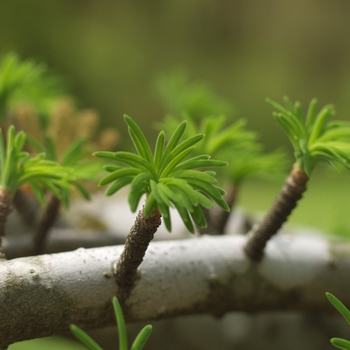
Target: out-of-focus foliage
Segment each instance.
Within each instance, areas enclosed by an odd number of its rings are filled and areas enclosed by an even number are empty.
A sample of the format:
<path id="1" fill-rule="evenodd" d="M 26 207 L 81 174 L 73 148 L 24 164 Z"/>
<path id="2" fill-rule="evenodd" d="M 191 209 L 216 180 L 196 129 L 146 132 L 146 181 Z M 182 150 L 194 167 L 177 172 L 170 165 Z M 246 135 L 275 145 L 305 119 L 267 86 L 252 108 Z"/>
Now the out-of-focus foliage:
<path id="1" fill-rule="evenodd" d="M 26 139 L 26 134 L 22 131 L 16 133 L 15 129 L 12 125 L 7 131 L 6 143 L 1 129 L 0 130 L 0 187 L 7 190 L 10 194 L 15 194 L 19 187 L 25 183 L 29 183 L 37 196 L 41 203 L 45 203 L 45 198 L 44 191 L 48 190 L 61 199 L 61 192 L 67 192 L 70 188 L 70 182 L 75 179 L 71 175 L 68 168 L 60 166 L 58 163 L 44 159 L 46 154 L 40 154 L 33 156 L 23 150 Z"/>
<path id="2" fill-rule="evenodd" d="M 166 111 L 171 114 L 178 115 L 185 112 L 193 118 L 198 120 L 204 117 L 223 114 L 227 114 L 232 112 L 232 106 L 227 102 L 225 100 L 214 94 L 208 86 L 204 84 L 190 82 L 188 76 L 182 72 L 174 72 L 170 74 L 162 74 L 156 79 L 155 86 Z"/>
<path id="3" fill-rule="evenodd" d="M 75 350 L 86 350 L 86 347 L 73 339 L 69 339 L 66 337 L 54 336 L 50 336 L 52 337 L 39 338 L 31 340 L 19 342 L 13 344 L 9 346 L 9 350 L 47 350 L 48 348 L 51 350 L 60 350 L 64 349 Z"/>
<path id="4" fill-rule="evenodd" d="M 45 128 L 40 122 L 38 112 L 26 104 L 14 109 L 13 114 L 13 119 L 16 124 L 29 135 L 29 147 L 31 151 L 45 153 L 47 159 L 54 161 L 70 169 L 72 175 L 76 180 L 72 182 L 74 186 L 86 199 L 90 198 L 89 191 L 93 190 L 92 182 L 98 182 L 102 166 L 101 161 L 92 158 L 92 152 L 100 149 L 109 150 L 114 150 L 119 138 L 118 130 L 110 128 L 99 131 L 98 127 L 100 118 L 97 112 L 91 109 L 86 109 L 81 111 L 77 111 L 73 102 L 70 98 L 64 98 L 57 102 L 56 106 L 47 122 Z"/>
<path id="5" fill-rule="evenodd" d="M 33 57 L 39 62 L 46 62 L 50 68 L 68 78 L 69 85 L 82 106 L 93 106 L 104 116 L 103 125 L 114 125 L 119 117 L 119 127 L 124 128 L 122 116 L 126 113 L 133 116 L 147 134 L 155 139 L 156 134 L 148 125 L 166 112 L 151 94 L 150 84 L 159 73 L 182 69 L 189 72 L 191 79 L 208 82 L 221 97 L 233 102 L 239 116 L 246 118 L 252 129 L 259 131 L 268 151 L 289 144 L 270 115 L 270 109 L 263 100 L 268 96 L 277 101 L 283 94 L 300 99 L 304 105 L 316 95 L 321 103 L 331 101 L 336 105 L 339 115 L 345 116 L 350 107 L 349 91 L 350 67 L 350 46 L 348 40 L 350 33 L 350 23 L 348 16 L 350 5 L 349 1 L 318 1 L 304 0 L 297 3 L 287 0 L 265 2 L 236 0 L 223 2 L 186 0 L 162 2 L 106 2 L 90 1 L 83 3 L 63 0 L 41 1 L 1 1 L 0 8 L 0 47 L 3 52 L 16 51 L 24 58 Z"/>
<path id="6" fill-rule="evenodd" d="M 234 121 L 219 113 L 232 110 L 229 103 L 218 97 L 208 88 L 198 83 L 190 83 L 181 75 L 171 74 L 162 76 L 157 86 L 160 97 L 165 106 L 170 106 L 176 115 L 166 115 L 163 122 L 157 124 L 158 128 L 164 130 L 169 134 L 173 132 L 180 121 L 186 119 L 188 126 L 185 132 L 186 137 L 199 133 L 205 135 L 204 140 L 195 147 L 194 154 L 209 154 L 218 159 L 222 159 L 228 162 L 228 166 L 219 170 L 218 175 L 224 181 L 238 186 L 245 178 L 253 176 L 275 177 L 282 174 L 286 165 L 285 156 L 282 152 L 265 153 L 262 145 L 258 140 L 258 133 L 248 130 L 244 118 Z"/>
<path id="7" fill-rule="evenodd" d="M 89 200 L 89 190 L 83 185 L 82 181 L 99 182 L 98 174 L 102 171 L 100 162 L 89 159 L 93 151 L 100 149 L 113 149 L 118 139 L 118 134 L 115 130 L 99 135 L 101 142 L 97 142 L 99 116 L 94 110 L 85 110 L 81 112 L 77 112 L 71 99 L 67 97 L 62 97 L 62 90 L 59 83 L 59 79 L 48 76 L 46 67 L 35 63 L 31 60 L 21 60 L 16 54 L 10 53 L 0 61 L 0 112 L 5 130 L 10 122 L 23 131 L 18 135 L 26 135 L 30 137 L 17 137 L 21 140 L 19 153 L 23 148 L 34 153 L 40 152 L 40 160 L 45 156 L 47 162 L 56 162 L 66 169 L 70 176 L 70 182 L 85 198 Z M 4 163 L 5 174 L 2 178 L 3 185 L 8 187 L 14 192 L 21 183 L 17 184 L 20 172 L 26 163 L 22 164 L 16 174 L 9 175 L 14 169 L 17 158 L 8 156 L 10 166 Z M 72 186 L 54 186 L 54 181 L 48 181 L 47 187 L 52 184 L 52 192 L 68 206 Z M 32 182 L 31 187 L 35 190 L 42 202 L 45 192 Z M 18 154 L 22 160 L 29 158 L 29 152 L 25 158 L 22 153 Z M 15 185 L 7 184 L 11 180 Z M 30 141 L 30 146 L 24 141 Z"/>
<path id="8" fill-rule="evenodd" d="M 75 104 L 71 98 L 66 97 L 60 99 L 56 104 L 45 128 L 40 123 L 39 116 L 36 110 L 25 104 L 14 110 L 13 115 L 14 122 L 21 129 L 25 131 L 30 138 L 43 146 L 46 138 L 50 138 L 54 151 L 48 152 L 48 156 L 62 163 L 68 150 L 72 144 L 79 140 L 84 139 L 92 150 L 114 150 L 119 141 L 119 133 L 117 129 L 113 128 L 100 129 L 100 121 L 101 117 L 97 111 L 93 109 L 88 109 L 78 110 Z"/>
<path id="9" fill-rule="evenodd" d="M 54 104 L 58 98 L 62 96 L 64 91 L 61 80 L 59 78 L 49 74 L 45 64 L 37 64 L 32 60 L 26 60 L 22 61 L 15 53 L 9 53 L 1 60 L 0 69 L 0 120 L 3 120 L 11 110 L 21 104 L 26 103 L 34 107 L 42 118 L 47 118 L 49 113 L 52 109 Z"/>
<path id="10" fill-rule="evenodd" d="M 166 116 L 163 123 L 159 123 L 158 127 L 165 130 L 169 133 L 178 122 L 182 120 L 186 120 L 189 126 L 186 134 L 187 137 L 196 133 L 200 133 L 205 135 L 203 142 L 196 147 L 195 154 L 211 154 L 217 159 L 222 159 L 228 162 L 228 166 L 218 171 L 218 175 L 221 180 L 238 185 L 245 179 L 252 176 L 256 177 L 277 178 L 284 174 L 287 161 L 286 155 L 280 151 L 265 153 L 262 145 L 258 140 L 257 133 L 251 131 L 246 128 L 246 122 L 242 119 L 228 124 L 226 116 L 209 117 L 204 118 L 196 123 L 188 114 L 183 113 L 181 117 Z"/>

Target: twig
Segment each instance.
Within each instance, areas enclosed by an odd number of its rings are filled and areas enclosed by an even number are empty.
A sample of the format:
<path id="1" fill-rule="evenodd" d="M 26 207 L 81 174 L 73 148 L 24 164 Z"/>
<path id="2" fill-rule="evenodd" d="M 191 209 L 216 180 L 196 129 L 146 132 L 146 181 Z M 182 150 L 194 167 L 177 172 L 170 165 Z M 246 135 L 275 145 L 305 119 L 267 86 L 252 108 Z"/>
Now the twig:
<path id="1" fill-rule="evenodd" d="M 262 258 L 266 244 L 271 237 L 276 234 L 297 204 L 306 190 L 306 185 L 309 179 L 305 172 L 295 167 L 287 179 L 282 189 L 271 208 L 264 218 L 260 223 L 256 224 L 248 235 L 248 240 L 244 249 L 249 258 L 255 261 L 260 261 Z"/>
<path id="2" fill-rule="evenodd" d="M 40 221 L 36 232 L 34 236 L 34 245 L 36 254 L 40 254 L 43 252 L 46 241 L 47 235 L 57 219 L 61 202 L 57 197 L 50 193 L 50 198 Z"/>
<path id="3" fill-rule="evenodd" d="M 231 210 L 228 212 L 221 209 L 219 213 L 217 214 L 213 223 L 213 227 L 215 235 L 221 235 L 225 233 L 225 229 L 229 218 L 231 214 L 232 216 L 234 206 L 237 198 L 237 194 L 238 190 L 237 186 L 231 185 L 229 188 L 225 197 L 225 199 L 227 203 Z"/>
<path id="4" fill-rule="evenodd" d="M 137 275 L 137 269 L 142 262 L 146 251 L 154 235 L 161 223 L 161 216 L 158 210 L 154 210 L 150 216 L 146 218 L 143 214 L 143 210 L 140 210 L 136 218 L 135 222 L 128 235 L 125 244 L 124 249 L 119 259 L 116 263 L 115 270 L 115 275 L 118 286 L 120 287 L 118 297 L 121 304 L 125 302 L 129 296 L 134 285 Z"/>

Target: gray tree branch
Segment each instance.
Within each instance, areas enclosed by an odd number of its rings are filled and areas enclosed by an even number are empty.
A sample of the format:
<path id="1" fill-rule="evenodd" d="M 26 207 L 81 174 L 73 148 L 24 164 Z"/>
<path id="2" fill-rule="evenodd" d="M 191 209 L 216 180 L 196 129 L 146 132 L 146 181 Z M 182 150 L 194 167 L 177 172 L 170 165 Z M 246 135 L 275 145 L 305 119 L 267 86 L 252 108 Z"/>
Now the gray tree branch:
<path id="1" fill-rule="evenodd" d="M 246 239 L 242 236 L 202 237 L 197 239 L 157 242 L 151 244 L 140 267 L 140 277 L 127 303 L 126 317 L 128 321 L 147 320 L 197 313 L 209 313 L 220 316 L 230 311 L 242 310 L 252 312 L 267 310 L 293 310 L 327 312 L 334 311 L 324 295 L 326 291 L 333 293 L 346 304 L 350 305 L 350 278 L 350 243 L 332 242 L 322 237 L 310 237 L 281 235 L 275 237 L 268 243 L 265 258 L 259 263 L 251 263 L 245 256 L 242 249 Z M 13 342 L 68 332 L 69 324 L 74 323 L 86 329 L 99 328 L 115 323 L 111 301 L 117 290 L 115 280 L 111 275 L 111 265 L 122 253 L 122 246 L 82 249 L 71 252 L 9 260 L 0 264 L 0 348 L 4 348 Z"/>
<path id="2" fill-rule="evenodd" d="M 51 231 L 44 249 L 44 254 L 49 254 L 69 251 L 77 249 L 80 247 L 88 248 L 109 246 L 121 244 L 125 243 L 125 238 L 117 232 L 95 231 L 90 230 L 84 231 L 80 231 L 76 229 L 68 228 L 61 229 L 59 228 L 53 228 Z M 25 256 L 30 256 L 35 255 L 35 247 L 32 232 L 28 232 L 17 236 L 12 236 L 4 237 L 3 240 L 4 251 L 8 259 L 12 259 Z"/>

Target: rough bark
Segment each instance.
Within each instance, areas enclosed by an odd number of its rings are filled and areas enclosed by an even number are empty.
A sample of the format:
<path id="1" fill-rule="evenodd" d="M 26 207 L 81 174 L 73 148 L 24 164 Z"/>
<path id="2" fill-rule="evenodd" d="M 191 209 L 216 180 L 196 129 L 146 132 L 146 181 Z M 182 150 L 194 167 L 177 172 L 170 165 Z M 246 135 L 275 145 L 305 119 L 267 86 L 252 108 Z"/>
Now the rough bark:
<path id="1" fill-rule="evenodd" d="M 158 210 L 154 210 L 150 216 L 146 218 L 143 214 L 143 210 L 140 210 L 136 218 L 135 222 L 128 235 L 125 244 L 124 249 L 118 261 L 116 262 L 114 271 L 117 283 L 120 287 L 118 298 L 121 304 L 123 305 L 129 296 L 134 285 L 137 275 L 137 269 L 142 262 L 149 244 L 153 238 L 154 235 L 161 223 L 161 215 Z"/>
<path id="2" fill-rule="evenodd" d="M 254 261 L 260 261 L 263 257 L 266 244 L 271 237 L 277 233 L 299 201 L 306 190 L 306 185 L 309 179 L 305 172 L 298 168 L 294 168 L 272 206 L 261 222 L 255 225 L 248 235 L 248 240 L 244 250 L 248 257 Z"/>
<path id="3" fill-rule="evenodd" d="M 6 260 L 6 256 L 3 252 L 2 243 L 2 238 L 5 234 L 5 228 L 7 219 L 12 210 L 12 207 L 11 207 L 13 199 L 13 195 L 12 194 L 8 192 L 6 188 L 0 188 L 0 261 L 5 260 Z"/>
<path id="4" fill-rule="evenodd" d="M 52 194 L 51 194 L 48 202 L 42 217 L 40 220 L 39 225 L 36 232 L 35 231 L 34 240 L 35 254 L 39 254 L 43 253 L 45 246 L 48 234 L 51 228 L 52 228 L 58 217 L 60 206 L 62 201 Z"/>
<path id="5" fill-rule="evenodd" d="M 293 310 L 319 312 L 336 312 L 325 296 L 326 291 L 331 292 L 346 304 L 350 305 L 350 278 L 350 243 L 330 242 L 326 238 L 278 235 L 268 242 L 265 258 L 260 264 L 251 263 L 244 253 L 243 249 L 247 236 L 215 237 L 204 236 L 194 239 L 151 243 L 144 260 L 139 269 L 140 276 L 128 300 L 128 321 L 142 321 L 190 314 L 209 313 L 219 316 L 231 311 L 256 312 L 270 310 Z M 122 254 L 123 246 L 105 248 L 81 249 L 72 252 L 16 259 L 0 263 L 0 349 L 14 342 L 68 332 L 69 324 L 74 323 L 85 329 L 100 328 L 115 323 L 111 300 L 118 290 L 110 265 Z"/>

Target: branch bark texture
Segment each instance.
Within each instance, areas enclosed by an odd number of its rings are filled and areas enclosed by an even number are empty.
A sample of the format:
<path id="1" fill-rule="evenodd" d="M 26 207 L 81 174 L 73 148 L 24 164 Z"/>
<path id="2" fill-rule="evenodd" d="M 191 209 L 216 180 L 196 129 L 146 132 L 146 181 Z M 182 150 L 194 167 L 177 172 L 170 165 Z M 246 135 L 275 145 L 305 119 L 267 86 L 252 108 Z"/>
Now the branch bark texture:
<path id="1" fill-rule="evenodd" d="M 157 242 L 151 243 L 139 270 L 140 276 L 127 302 L 126 317 L 128 321 L 147 320 L 191 314 L 208 313 L 218 316 L 237 310 L 253 312 L 269 310 L 291 310 L 333 312 L 334 308 L 328 302 L 324 293 L 330 291 L 346 304 L 350 304 L 350 278 L 350 243 L 332 243 L 323 238 L 279 235 L 268 242 L 265 259 L 259 264 L 251 262 L 243 251 L 247 236 L 232 236 L 204 237 L 185 240 Z M 81 249 L 72 252 L 15 259 L 0 263 L 0 349 L 4 348 L 14 342 L 68 332 L 68 325 L 73 323 L 85 329 L 100 328 L 115 323 L 111 300 L 119 291 L 112 273 L 111 264 L 122 254 L 123 245 L 105 248 Z"/>
<path id="2" fill-rule="evenodd" d="M 120 288 L 118 295 L 118 298 L 122 305 L 129 296 L 134 285 L 137 274 L 137 269 L 142 262 L 147 249 L 157 230 L 161 223 L 161 216 L 158 210 L 153 211 L 149 217 L 145 217 L 143 214 L 143 210 L 140 210 L 136 218 L 135 222 L 128 235 L 125 244 L 124 249 L 119 259 L 116 264 L 115 275 L 117 283 Z"/>
<path id="3" fill-rule="evenodd" d="M 256 224 L 248 235 L 248 240 L 244 250 L 249 258 L 255 261 L 260 261 L 263 256 L 266 244 L 271 237 L 277 233 L 289 216 L 306 190 L 306 185 L 309 179 L 305 172 L 295 167 L 286 181 L 281 191 L 269 211 L 260 223 Z"/>
<path id="4" fill-rule="evenodd" d="M 2 238 L 5 234 L 6 221 L 7 221 L 8 216 L 11 212 L 12 211 L 12 207 L 11 207 L 13 199 L 13 195 L 5 188 L 0 188 L 0 262 L 7 259 L 3 252 L 2 243 Z"/>

